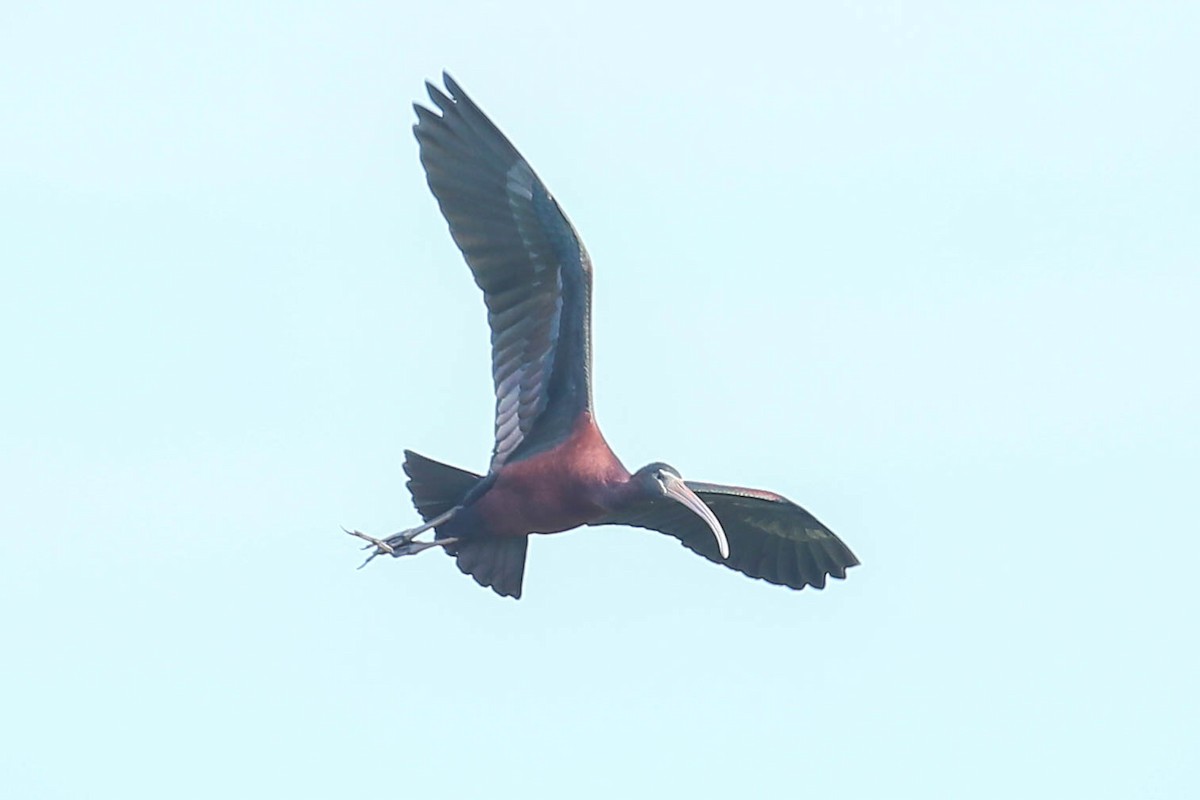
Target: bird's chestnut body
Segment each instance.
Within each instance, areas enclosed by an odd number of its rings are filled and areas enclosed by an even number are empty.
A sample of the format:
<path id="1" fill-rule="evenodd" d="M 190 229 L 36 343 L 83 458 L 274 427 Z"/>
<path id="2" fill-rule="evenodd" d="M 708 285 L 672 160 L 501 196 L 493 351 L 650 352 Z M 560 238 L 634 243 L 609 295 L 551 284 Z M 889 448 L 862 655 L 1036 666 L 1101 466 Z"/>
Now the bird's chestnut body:
<path id="1" fill-rule="evenodd" d="M 464 510 L 480 534 L 507 536 L 562 532 L 602 519 L 623 505 L 637 493 L 637 485 L 630 483 L 631 475 L 609 447 L 590 413 L 585 413 L 577 421 L 569 437 L 554 447 L 507 464 L 500 468 L 481 496 L 469 503 Z"/>

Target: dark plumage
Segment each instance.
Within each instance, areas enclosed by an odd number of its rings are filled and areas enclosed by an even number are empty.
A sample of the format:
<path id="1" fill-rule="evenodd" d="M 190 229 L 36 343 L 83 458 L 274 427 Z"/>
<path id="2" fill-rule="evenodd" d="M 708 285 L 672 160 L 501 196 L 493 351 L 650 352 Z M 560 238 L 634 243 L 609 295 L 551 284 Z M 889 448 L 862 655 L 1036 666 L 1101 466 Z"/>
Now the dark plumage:
<path id="1" fill-rule="evenodd" d="M 579 415 L 591 408 L 589 389 L 591 263 L 578 235 L 542 182 L 506 138 L 446 74 L 445 82 L 454 99 L 427 83 L 430 98 L 442 112 L 441 116 L 415 104 L 418 121 L 414 128 L 429 185 L 485 299 L 492 336 L 492 361 L 496 395 L 495 445 L 491 467 L 495 471 L 511 458 L 553 445 L 565 438 Z"/>
<path id="2" fill-rule="evenodd" d="M 409 492 L 426 524 L 381 540 L 355 532 L 380 554 L 407 555 L 438 545 L 454 556 L 461 570 L 502 595 L 520 597 L 529 534 L 560 532 L 585 525 L 630 525 L 666 532 L 700 555 L 750 576 L 798 589 L 808 586 L 823 588 L 828 574 L 841 579 L 859 560 L 834 534 L 807 511 L 779 495 L 758 490 L 685 481 L 667 464 L 653 463 L 631 474 L 609 448 L 595 422 L 590 386 L 591 346 L 590 315 L 592 266 L 581 239 L 541 180 L 506 138 L 448 75 L 443 75 L 446 91 L 426 84 L 437 113 L 417 104 L 415 133 L 430 187 L 483 296 L 488 310 L 496 401 L 494 448 L 487 476 L 476 475 L 406 451 Z M 432 527 L 435 541 L 419 542 L 415 537 Z"/>
<path id="3" fill-rule="evenodd" d="M 860 562 L 841 540 L 806 510 L 776 493 L 737 487 L 689 481 L 687 485 L 710 507 L 721 522 L 729 539 L 730 557 L 722 560 L 706 524 L 682 506 L 659 499 L 632 506 L 590 525 L 627 525 L 655 530 L 674 536 L 686 547 L 710 560 L 727 566 L 749 576 L 798 589 L 807 585 L 824 589 L 827 575 L 845 579 L 846 569 Z"/>

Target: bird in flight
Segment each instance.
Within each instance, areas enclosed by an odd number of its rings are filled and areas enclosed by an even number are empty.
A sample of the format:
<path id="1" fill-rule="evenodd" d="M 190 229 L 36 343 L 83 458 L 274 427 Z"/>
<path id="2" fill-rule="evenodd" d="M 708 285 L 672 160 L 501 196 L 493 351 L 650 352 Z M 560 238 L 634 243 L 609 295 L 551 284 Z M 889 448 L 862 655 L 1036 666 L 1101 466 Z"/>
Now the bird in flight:
<path id="1" fill-rule="evenodd" d="M 647 528 L 673 536 L 693 552 L 751 577 L 794 588 L 824 588 L 827 576 L 845 578 L 846 569 L 860 563 L 847 546 L 809 512 L 778 494 L 761 490 L 683 480 L 675 468 L 657 461 L 630 474 L 609 447 L 596 424 L 591 387 L 591 261 L 581 239 L 553 196 L 519 152 L 448 74 L 443 74 L 445 89 L 426 83 L 435 111 L 414 103 L 417 120 L 414 129 L 429 186 L 485 300 L 491 334 L 495 408 L 495 443 L 487 474 L 481 476 L 405 450 L 408 488 L 424 524 L 382 539 L 349 530 L 373 551 L 363 566 L 378 555 L 406 556 L 438 546 L 454 557 L 460 570 L 501 595 L 520 598 L 530 534 L 562 532 L 582 526 L 623 525 Z M 435 538 L 426 542 L 416 538 L 431 529 Z"/>

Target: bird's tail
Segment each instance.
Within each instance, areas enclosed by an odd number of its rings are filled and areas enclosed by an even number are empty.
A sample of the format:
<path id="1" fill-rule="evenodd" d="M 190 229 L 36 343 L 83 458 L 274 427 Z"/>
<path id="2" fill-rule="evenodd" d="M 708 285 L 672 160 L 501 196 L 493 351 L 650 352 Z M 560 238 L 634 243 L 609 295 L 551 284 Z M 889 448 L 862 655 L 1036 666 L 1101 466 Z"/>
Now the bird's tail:
<path id="1" fill-rule="evenodd" d="M 409 478 L 407 485 L 417 510 L 426 522 L 445 513 L 455 506 L 460 504 L 467 494 L 481 479 L 479 475 L 438 462 L 411 451 L 405 450 L 404 470 Z"/>
<path id="2" fill-rule="evenodd" d="M 482 586 L 491 588 L 500 595 L 519 598 L 521 593 L 528 537 L 472 537 L 470 531 L 465 531 L 452 519 L 434 529 L 437 540 L 455 536 L 460 540 L 444 549 L 455 557 L 459 569 L 472 577 Z M 460 505 L 470 491 L 481 480 L 482 476 L 444 464 L 406 450 L 404 469 L 409 478 L 407 485 L 417 510 L 426 522 Z"/>

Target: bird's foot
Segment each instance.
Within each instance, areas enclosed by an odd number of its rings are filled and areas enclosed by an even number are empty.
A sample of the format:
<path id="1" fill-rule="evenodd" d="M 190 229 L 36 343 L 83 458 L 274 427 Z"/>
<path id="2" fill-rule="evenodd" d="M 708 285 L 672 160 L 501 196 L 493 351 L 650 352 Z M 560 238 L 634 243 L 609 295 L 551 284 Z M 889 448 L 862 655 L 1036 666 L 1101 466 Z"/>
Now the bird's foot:
<path id="1" fill-rule="evenodd" d="M 375 538 L 356 530 L 351 531 L 343 527 L 343 531 L 349 535 L 365 540 L 369 543 L 363 549 L 370 547 L 375 547 L 382 553 L 392 553 L 394 549 L 387 541 Z"/>
<path id="2" fill-rule="evenodd" d="M 359 566 L 359 570 L 379 555 L 384 554 L 395 554 L 395 549 L 386 541 L 375 538 L 356 530 L 351 531 L 343 527 L 343 531 L 349 535 L 362 539 L 369 543 L 363 549 L 374 547 L 375 551 Z"/>
<path id="3" fill-rule="evenodd" d="M 401 532 L 382 540 L 357 531 L 342 529 L 348 534 L 364 540 L 368 543 L 363 549 L 376 548 L 358 568 L 364 567 L 377 556 L 386 554 L 398 557 L 415 554 L 434 547 L 443 547 L 456 543 L 458 538 L 452 537 L 430 542 L 417 541 L 415 537 L 429 528 L 423 527 L 408 531 Z"/>

